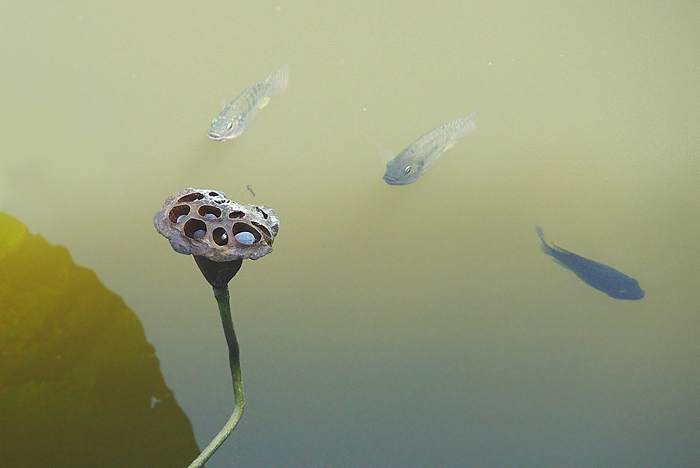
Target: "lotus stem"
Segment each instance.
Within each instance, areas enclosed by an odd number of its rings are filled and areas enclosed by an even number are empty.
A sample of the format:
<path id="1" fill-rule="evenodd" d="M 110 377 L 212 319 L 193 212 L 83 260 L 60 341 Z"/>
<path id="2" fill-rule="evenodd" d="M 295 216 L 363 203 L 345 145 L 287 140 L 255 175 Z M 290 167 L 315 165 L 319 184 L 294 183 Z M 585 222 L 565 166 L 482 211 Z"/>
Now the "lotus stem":
<path id="1" fill-rule="evenodd" d="M 215 452 L 229 436 L 233 431 L 237 425 L 242 415 L 244 407 L 244 397 L 241 378 L 240 351 L 232 319 L 230 305 L 230 298 L 228 285 L 222 287 L 213 286 L 214 296 L 217 301 L 227 344 L 229 349 L 229 360 L 232 379 L 234 398 L 235 399 L 233 412 L 225 425 L 209 444 L 193 462 L 189 466 L 189 468 L 201 468 L 204 464 Z"/>

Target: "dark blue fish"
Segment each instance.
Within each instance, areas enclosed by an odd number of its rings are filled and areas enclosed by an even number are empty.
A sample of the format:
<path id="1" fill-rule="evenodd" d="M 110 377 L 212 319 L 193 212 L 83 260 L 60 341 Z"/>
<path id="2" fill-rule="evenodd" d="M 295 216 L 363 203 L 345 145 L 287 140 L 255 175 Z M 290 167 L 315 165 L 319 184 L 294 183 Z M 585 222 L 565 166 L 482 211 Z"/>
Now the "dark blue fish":
<path id="1" fill-rule="evenodd" d="M 553 244 L 549 244 L 545 241 L 542 229 L 536 225 L 536 231 L 542 243 L 541 249 L 546 254 L 552 257 L 558 263 L 574 272 L 579 278 L 589 285 L 614 298 L 629 300 L 638 300 L 643 298 L 645 293 L 639 286 L 638 281 L 613 268 L 592 260 L 585 258 L 561 248 Z"/>

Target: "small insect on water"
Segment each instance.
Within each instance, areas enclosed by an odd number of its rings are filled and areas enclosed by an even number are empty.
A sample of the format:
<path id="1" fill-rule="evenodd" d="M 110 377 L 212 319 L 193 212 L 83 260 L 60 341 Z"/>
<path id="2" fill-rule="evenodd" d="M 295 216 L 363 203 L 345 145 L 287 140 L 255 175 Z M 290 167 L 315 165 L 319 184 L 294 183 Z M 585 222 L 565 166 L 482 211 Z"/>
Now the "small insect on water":
<path id="1" fill-rule="evenodd" d="M 250 123 L 257 113 L 261 109 L 269 102 L 270 96 L 280 94 L 287 89 L 289 81 L 289 66 L 285 64 L 274 74 L 269 74 L 261 80 L 245 89 L 241 94 L 232 101 L 212 120 L 208 137 L 216 141 L 223 141 L 235 138 L 241 134 Z"/>

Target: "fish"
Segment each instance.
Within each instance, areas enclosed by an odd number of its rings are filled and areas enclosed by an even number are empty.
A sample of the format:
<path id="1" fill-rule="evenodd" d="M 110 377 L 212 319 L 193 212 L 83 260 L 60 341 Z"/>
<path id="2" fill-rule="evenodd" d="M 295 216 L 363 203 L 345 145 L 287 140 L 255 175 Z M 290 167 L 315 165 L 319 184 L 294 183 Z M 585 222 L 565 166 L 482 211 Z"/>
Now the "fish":
<path id="1" fill-rule="evenodd" d="M 250 123 L 257 113 L 261 109 L 269 102 L 270 96 L 280 94 L 287 89 L 289 81 L 289 66 L 285 64 L 273 75 L 272 73 L 245 89 L 241 94 L 228 104 L 222 110 L 211 122 L 211 126 L 207 136 L 211 139 L 217 141 L 223 141 L 235 138 L 241 134 Z"/>
<path id="2" fill-rule="evenodd" d="M 250 186 L 251 185 L 247 185 L 246 187 L 249 192 L 255 197 L 256 196 L 255 193 Z"/>
<path id="3" fill-rule="evenodd" d="M 631 300 L 640 300 L 646 295 L 639 285 L 638 281 L 609 266 L 583 257 L 552 244 L 546 242 L 542 228 L 536 225 L 535 229 L 541 241 L 541 251 L 550 256 L 559 264 L 572 271 L 583 281 L 590 286 L 616 299 Z"/>
<path id="4" fill-rule="evenodd" d="M 455 145 L 458 140 L 474 132 L 476 128 L 473 118 L 476 112 L 467 117 L 459 117 L 426 133 L 395 156 L 388 150 L 384 151 L 391 158 L 387 164 L 383 180 L 389 185 L 406 185 L 417 181 L 437 160 L 443 153 Z"/>

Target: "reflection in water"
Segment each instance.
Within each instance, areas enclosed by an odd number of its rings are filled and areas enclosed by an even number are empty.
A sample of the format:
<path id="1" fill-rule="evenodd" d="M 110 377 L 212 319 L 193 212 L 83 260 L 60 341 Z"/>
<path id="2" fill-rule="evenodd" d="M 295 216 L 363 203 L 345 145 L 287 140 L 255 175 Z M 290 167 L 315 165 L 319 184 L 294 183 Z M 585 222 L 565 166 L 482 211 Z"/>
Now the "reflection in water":
<path id="1" fill-rule="evenodd" d="M 164 382 L 154 348 L 146 341 L 141 323 L 120 298 L 106 289 L 92 271 L 75 265 L 66 249 L 48 244 L 40 235 L 30 235 L 23 225 L 10 216 L 0 213 L 0 351 L 0 441 L 0 466 L 45 467 L 160 467 L 185 466 L 198 452 L 191 425 Z"/>

